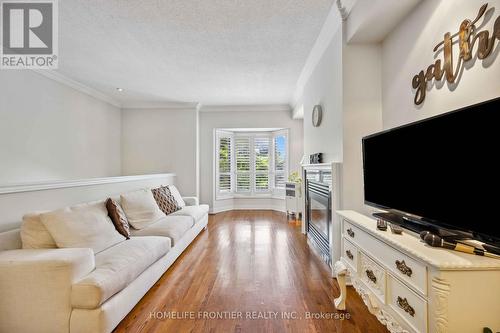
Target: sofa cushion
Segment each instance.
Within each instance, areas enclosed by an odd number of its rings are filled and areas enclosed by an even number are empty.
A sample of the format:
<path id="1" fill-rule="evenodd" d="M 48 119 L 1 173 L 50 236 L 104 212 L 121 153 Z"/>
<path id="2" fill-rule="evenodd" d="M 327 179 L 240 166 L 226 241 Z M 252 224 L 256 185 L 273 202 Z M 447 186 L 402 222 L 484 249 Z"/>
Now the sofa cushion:
<path id="1" fill-rule="evenodd" d="M 108 216 L 109 216 L 114 225 L 116 230 L 121 234 L 128 239 L 130 238 L 130 229 L 128 220 L 125 213 L 120 205 L 116 201 L 109 197 L 106 202 L 106 207 L 108 212 Z"/>
<path id="2" fill-rule="evenodd" d="M 157 222 L 143 229 L 139 230 L 131 230 L 131 234 L 134 236 L 160 236 L 169 237 L 172 241 L 172 246 L 175 246 L 182 237 L 194 224 L 192 218 L 187 216 L 175 216 L 169 215 Z"/>
<path id="3" fill-rule="evenodd" d="M 92 248 L 94 253 L 98 253 L 112 246 L 125 240 L 123 236 L 117 232 L 108 216 L 104 201 L 97 201 L 65 208 L 51 212 L 41 214 L 40 218 L 42 222 L 55 241 L 58 247 L 63 248 Z"/>
<path id="4" fill-rule="evenodd" d="M 74 308 L 93 309 L 97 308 L 112 296 L 119 292 L 132 282 L 151 265 L 166 254 L 169 250 L 171 246 L 170 238 L 164 237 L 131 237 L 131 239 L 116 245 L 96 255 L 95 260 L 95 270 L 81 280 L 73 284 L 72 288 L 71 303 Z"/>
<path id="5" fill-rule="evenodd" d="M 121 205 L 128 219 L 131 226 L 136 229 L 141 229 L 157 221 L 165 215 L 159 208 L 150 189 L 143 189 L 131 192 L 121 195 Z"/>
<path id="6" fill-rule="evenodd" d="M 194 206 L 199 205 L 199 201 L 198 197 L 184 197 L 182 198 L 185 204 L 185 205 L 190 206 Z"/>
<path id="7" fill-rule="evenodd" d="M 35 249 L 54 248 L 58 248 L 53 238 L 48 231 L 42 222 L 40 218 L 41 212 L 37 212 L 24 215 L 20 233 L 22 244 L 22 249 Z"/>
<path id="8" fill-rule="evenodd" d="M 182 207 L 186 206 L 186 204 L 183 199 L 180 193 L 176 187 L 175 185 L 169 185 L 167 186 L 171 193 L 174 197 L 176 201 L 178 206 L 182 208 Z"/>
<path id="9" fill-rule="evenodd" d="M 167 215 L 179 210 L 182 207 L 179 207 L 176 200 L 167 187 L 163 186 L 151 190 L 153 194 L 153 196 L 161 211 Z"/>
<path id="10" fill-rule="evenodd" d="M 186 206 L 184 207 L 180 210 L 170 215 L 171 216 L 189 216 L 194 219 L 193 223 L 196 223 L 202 219 L 209 211 L 209 206 L 207 205 L 201 204 L 203 205 L 191 206 Z"/>

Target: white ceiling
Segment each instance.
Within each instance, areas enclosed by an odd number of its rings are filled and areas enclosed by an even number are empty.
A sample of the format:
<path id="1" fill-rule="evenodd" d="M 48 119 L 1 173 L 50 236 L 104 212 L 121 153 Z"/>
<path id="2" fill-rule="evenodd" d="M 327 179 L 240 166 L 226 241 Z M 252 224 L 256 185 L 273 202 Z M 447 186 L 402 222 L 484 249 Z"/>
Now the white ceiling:
<path id="1" fill-rule="evenodd" d="M 65 0 L 59 2 L 60 11 L 59 18 L 60 52 L 58 72 L 114 98 L 123 104 L 179 102 L 200 102 L 204 104 L 284 104 L 290 101 L 299 75 L 334 0 L 114 0 Z M 123 92 L 117 92 L 116 87 L 124 88 Z"/>

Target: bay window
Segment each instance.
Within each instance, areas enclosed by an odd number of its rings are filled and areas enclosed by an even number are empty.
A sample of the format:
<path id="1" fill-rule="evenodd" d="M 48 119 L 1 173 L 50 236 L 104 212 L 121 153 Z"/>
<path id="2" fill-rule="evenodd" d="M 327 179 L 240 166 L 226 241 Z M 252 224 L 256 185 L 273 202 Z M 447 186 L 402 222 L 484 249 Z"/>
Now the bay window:
<path id="1" fill-rule="evenodd" d="M 216 130 L 216 149 L 215 156 L 216 166 L 215 170 L 216 198 L 221 199 L 232 197 L 284 196 L 284 190 L 288 169 L 288 130 L 258 130 L 252 129 L 240 130 Z"/>

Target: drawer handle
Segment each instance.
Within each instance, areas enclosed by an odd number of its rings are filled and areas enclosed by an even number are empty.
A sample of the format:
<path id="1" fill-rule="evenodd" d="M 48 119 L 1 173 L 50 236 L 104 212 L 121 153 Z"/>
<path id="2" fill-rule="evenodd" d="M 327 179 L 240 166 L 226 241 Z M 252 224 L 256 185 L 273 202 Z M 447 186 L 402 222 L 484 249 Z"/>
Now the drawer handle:
<path id="1" fill-rule="evenodd" d="M 346 250 L 346 254 L 349 259 L 352 260 L 353 260 L 353 255 L 350 250 Z"/>
<path id="2" fill-rule="evenodd" d="M 396 260 L 395 263 L 398 270 L 403 274 L 409 276 L 407 277 L 411 277 L 412 273 L 412 269 L 406 265 L 405 261 L 403 259 L 402 261 Z"/>
<path id="3" fill-rule="evenodd" d="M 367 268 L 366 273 L 367 277 L 374 283 L 376 284 L 377 280 L 377 279 L 375 275 L 372 270 L 368 269 Z"/>
<path id="4" fill-rule="evenodd" d="M 350 228 L 349 228 L 346 230 L 348 234 L 351 238 L 354 238 L 355 234 L 353 230 Z"/>
<path id="5" fill-rule="evenodd" d="M 415 311 L 412 306 L 410 306 L 406 298 L 401 298 L 399 295 L 397 298 L 397 303 L 400 308 L 401 308 L 411 316 L 414 317 L 415 313 Z"/>

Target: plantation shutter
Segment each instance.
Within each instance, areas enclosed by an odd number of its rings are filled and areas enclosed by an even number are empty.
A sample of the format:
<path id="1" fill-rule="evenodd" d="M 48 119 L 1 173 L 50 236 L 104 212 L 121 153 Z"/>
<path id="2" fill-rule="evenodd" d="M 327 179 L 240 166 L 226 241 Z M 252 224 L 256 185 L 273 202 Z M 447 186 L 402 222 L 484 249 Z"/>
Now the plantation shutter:
<path id="1" fill-rule="evenodd" d="M 226 137 L 220 136 L 218 142 L 218 186 L 219 192 L 231 192 L 231 185 L 232 181 L 231 172 L 231 160 L 232 152 L 231 137 Z"/>
<path id="2" fill-rule="evenodd" d="M 250 137 L 235 137 L 235 152 L 236 174 L 236 192 L 251 192 L 251 160 L 250 141 Z"/>
<path id="3" fill-rule="evenodd" d="M 255 177 L 255 192 L 264 192 L 270 190 L 269 182 L 270 160 L 270 137 L 255 137 L 254 142 L 255 159 L 254 163 Z"/>
<path id="4" fill-rule="evenodd" d="M 261 198 L 268 197 L 283 198 L 285 193 L 284 189 L 289 169 L 288 164 L 289 162 L 288 130 L 270 131 L 257 131 L 215 130 L 215 174 L 214 181 L 216 189 L 216 199 L 240 198 L 257 196 Z"/>

